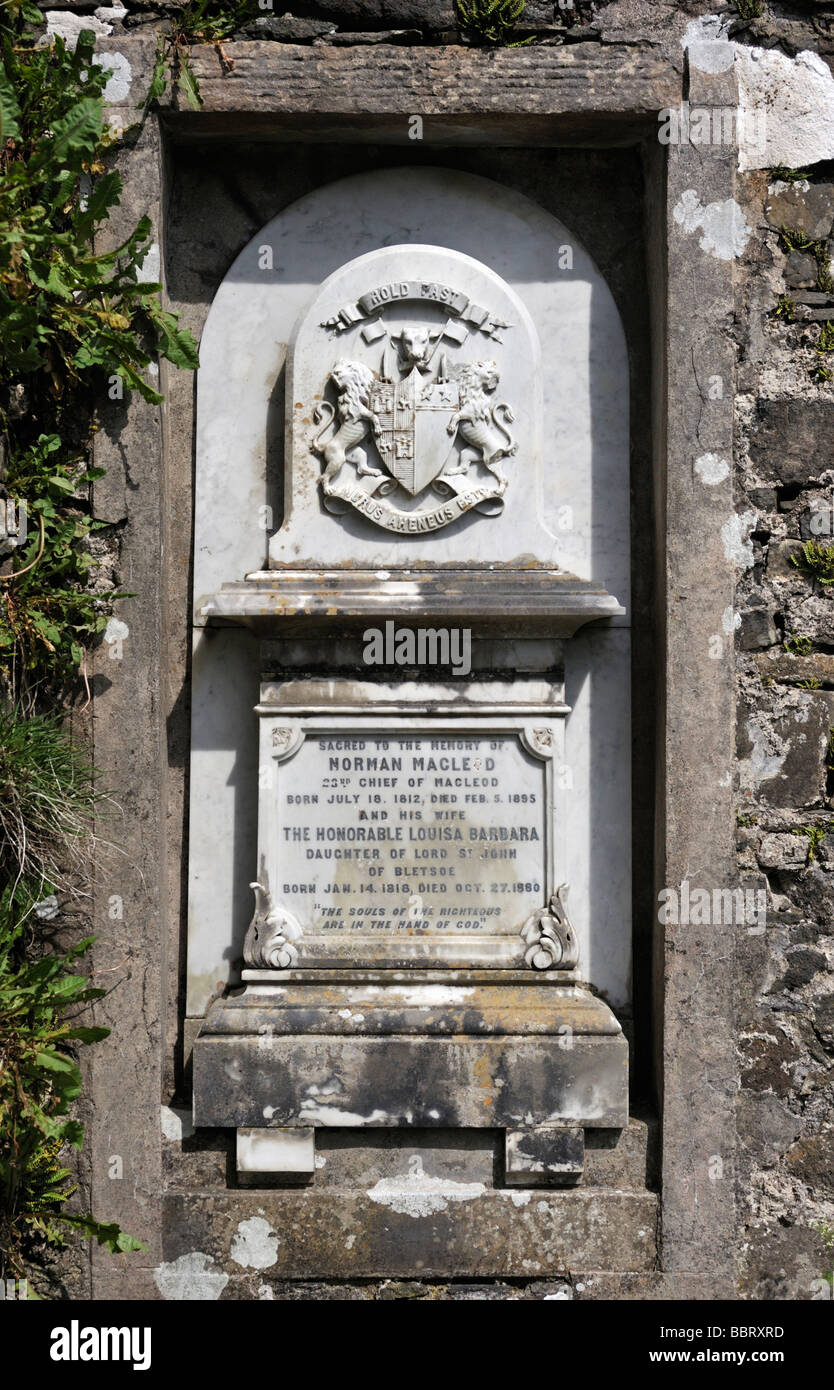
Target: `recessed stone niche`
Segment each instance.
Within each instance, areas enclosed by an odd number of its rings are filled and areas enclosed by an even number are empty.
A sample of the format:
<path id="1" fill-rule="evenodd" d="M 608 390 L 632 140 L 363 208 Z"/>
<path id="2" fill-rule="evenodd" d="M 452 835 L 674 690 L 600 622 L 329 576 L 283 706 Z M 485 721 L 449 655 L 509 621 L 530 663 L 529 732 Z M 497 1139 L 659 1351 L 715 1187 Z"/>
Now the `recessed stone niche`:
<path id="1" fill-rule="evenodd" d="M 384 1177 L 392 1133 L 500 1137 L 501 1153 L 485 1202 L 525 1187 L 574 1185 L 583 1179 L 586 1144 L 628 1126 L 628 1046 L 618 1016 L 630 1007 L 629 382 L 624 330 L 610 289 L 572 232 L 539 206 L 495 181 L 446 168 L 376 170 L 324 185 L 276 215 L 241 252 L 215 295 L 200 346 L 195 497 L 193 720 L 189 862 L 189 1014 L 202 1015 L 215 981 L 228 973 L 232 987 L 209 1008 L 194 1044 L 194 1124 L 236 1131 L 235 1183 L 294 1187 L 287 1200 L 314 1202 L 321 1134 L 363 1132 L 367 1163 Z M 453 667 L 451 641 L 467 656 Z"/>

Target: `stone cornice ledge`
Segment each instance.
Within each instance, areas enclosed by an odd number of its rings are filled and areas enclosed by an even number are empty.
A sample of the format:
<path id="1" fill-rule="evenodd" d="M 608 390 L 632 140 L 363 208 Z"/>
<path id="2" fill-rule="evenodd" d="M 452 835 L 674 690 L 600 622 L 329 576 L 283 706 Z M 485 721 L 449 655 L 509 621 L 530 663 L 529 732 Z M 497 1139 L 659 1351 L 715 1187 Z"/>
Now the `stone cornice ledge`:
<path id="1" fill-rule="evenodd" d="M 280 43 L 242 42 L 224 44 L 225 63 L 213 46 L 194 46 L 191 60 L 204 103 L 200 111 L 192 112 L 178 92 L 162 110 L 197 125 L 212 113 L 273 113 L 416 115 L 493 115 L 504 112 L 534 115 L 582 115 L 601 114 L 648 117 L 682 99 L 682 72 L 660 53 L 624 46 L 589 43 L 486 51 L 459 47 L 377 45 L 368 47 L 299 46 Z"/>
<path id="2" fill-rule="evenodd" d="M 389 619 L 425 623 L 458 624 L 496 633 L 504 629 L 517 633 L 520 623 L 529 633 L 536 631 L 558 637 L 570 637 L 584 624 L 598 619 L 624 617 L 625 611 L 603 586 L 559 570 L 519 569 L 497 566 L 491 569 L 297 571 L 281 570 L 255 572 L 242 582 L 226 584 L 219 592 L 197 603 L 196 625 L 236 625 L 248 627 L 264 635 L 292 626 L 314 626 L 320 630 L 330 621 L 341 625 Z"/>

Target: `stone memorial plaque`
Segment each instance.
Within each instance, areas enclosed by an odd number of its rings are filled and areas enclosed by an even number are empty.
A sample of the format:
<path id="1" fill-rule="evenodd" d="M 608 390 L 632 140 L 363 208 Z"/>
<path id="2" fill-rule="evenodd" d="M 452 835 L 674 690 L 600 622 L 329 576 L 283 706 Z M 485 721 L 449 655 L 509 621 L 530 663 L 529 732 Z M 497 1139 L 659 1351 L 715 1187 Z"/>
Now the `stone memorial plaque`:
<path id="1" fill-rule="evenodd" d="M 348 716 L 288 720 L 278 712 L 262 715 L 258 894 L 275 917 L 285 916 L 284 967 L 307 962 L 350 965 L 367 964 L 523 965 L 531 943 L 521 933 L 555 892 L 555 820 L 554 756 L 560 747 L 561 726 L 551 717 L 528 726 L 511 719 L 458 720 Z"/>

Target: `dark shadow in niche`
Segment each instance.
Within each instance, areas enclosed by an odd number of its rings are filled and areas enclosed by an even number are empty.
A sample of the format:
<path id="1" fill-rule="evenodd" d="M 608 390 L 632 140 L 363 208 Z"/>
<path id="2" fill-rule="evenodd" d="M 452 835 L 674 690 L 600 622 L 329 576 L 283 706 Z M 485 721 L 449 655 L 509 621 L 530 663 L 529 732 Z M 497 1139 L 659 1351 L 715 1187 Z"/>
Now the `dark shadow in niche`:
<path id="1" fill-rule="evenodd" d="M 169 769 L 182 768 L 182 787 L 181 831 L 183 846 L 189 845 L 190 821 L 190 759 L 192 675 L 192 644 L 188 634 L 184 642 L 184 667 L 182 684 L 166 717 L 166 746 Z M 191 1057 L 186 1061 L 185 1027 L 187 979 L 187 932 L 178 936 L 176 956 L 177 1006 L 177 1029 L 172 1080 L 177 1093 L 188 1098 L 191 1088 Z M 189 859 L 187 853 L 180 856 L 177 886 L 179 915 L 180 920 L 187 921 Z M 193 588 L 194 554 L 194 537 L 192 524 L 188 549 L 188 572 L 184 589 L 180 593 L 187 609 L 190 605 Z M 193 494 L 196 469 L 196 434 L 192 429 L 190 443 L 190 502 L 193 516 Z M 197 377 L 194 373 L 191 382 L 191 419 L 196 420 Z M 169 458 L 165 472 L 172 466 Z"/>
<path id="2" fill-rule="evenodd" d="M 182 793 L 182 829 L 183 843 L 187 846 L 189 837 L 189 776 L 190 768 L 188 754 L 189 732 L 191 724 L 191 655 L 190 646 L 187 653 L 185 678 L 166 717 L 166 740 L 168 764 L 169 769 L 182 769 L 183 776 Z M 181 933 L 177 946 L 176 962 L 178 1021 L 175 1065 L 174 1070 L 178 1088 L 182 1075 L 185 1046 L 183 1030 L 187 960 L 187 942 Z M 180 858 L 177 885 L 179 914 L 183 917 L 187 911 L 188 891 L 188 856 L 184 855 Z M 174 954 L 173 942 L 170 950 Z"/>
<path id="3" fill-rule="evenodd" d="M 285 407 L 286 385 L 286 360 L 281 365 L 269 398 L 266 425 L 266 494 L 268 510 L 263 560 L 264 567 L 268 566 L 270 536 L 282 527 L 285 517 Z"/>

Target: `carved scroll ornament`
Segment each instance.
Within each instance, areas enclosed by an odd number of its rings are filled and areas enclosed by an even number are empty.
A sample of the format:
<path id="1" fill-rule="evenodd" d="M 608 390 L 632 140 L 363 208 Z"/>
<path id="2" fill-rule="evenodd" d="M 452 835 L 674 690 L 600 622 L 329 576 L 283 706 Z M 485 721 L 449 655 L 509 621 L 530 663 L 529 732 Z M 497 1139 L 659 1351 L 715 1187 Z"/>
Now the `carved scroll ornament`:
<path id="1" fill-rule="evenodd" d="M 578 964 L 579 957 L 578 942 L 564 902 L 568 889 L 568 884 L 561 884 L 551 897 L 547 906 L 534 912 L 521 929 L 521 935 L 528 948 L 525 954 L 525 962 L 534 969 L 571 969 Z"/>
<path id="2" fill-rule="evenodd" d="M 299 956 L 294 942 L 302 937 L 302 929 L 297 920 L 286 908 L 275 904 L 268 889 L 256 881 L 249 884 L 256 896 L 256 908 L 244 941 L 244 958 L 247 965 L 254 968 L 287 969 L 297 964 Z"/>

